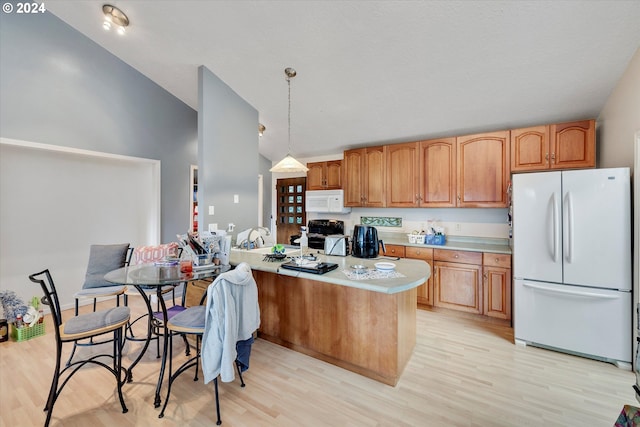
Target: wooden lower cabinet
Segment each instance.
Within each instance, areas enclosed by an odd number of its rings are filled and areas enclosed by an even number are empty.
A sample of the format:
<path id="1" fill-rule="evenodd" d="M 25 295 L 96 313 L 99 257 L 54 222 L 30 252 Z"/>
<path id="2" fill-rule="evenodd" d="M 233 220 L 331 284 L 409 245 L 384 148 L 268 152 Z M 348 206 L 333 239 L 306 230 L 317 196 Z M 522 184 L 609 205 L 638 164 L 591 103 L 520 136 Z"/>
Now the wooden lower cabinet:
<path id="1" fill-rule="evenodd" d="M 389 244 L 386 249 L 385 255 L 425 260 L 431 268 L 431 274 L 427 282 L 417 288 L 417 304 L 426 305 L 479 314 L 498 319 L 510 320 L 512 316 L 512 299 L 511 254 L 486 253 Z"/>
<path id="2" fill-rule="evenodd" d="M 434 249 L 434 268 L 435 272 L 433 276 L 434 298 L 434 306 L 481 314 L 483 310 L 482 299 L 482 282 L 481 278 L 482 262 L 482 253 L 465 251 Z"/>
<path id="3" fill-rule="evenodd" d="M 511 256 L 502 254 L 483 253 L 483 263 L 484 295 L 483 314 L 491 317 L 508 320 L 511 320 L 511 290 L 512 286 L 511 273 Z"/>
<path id="4" fill-rule="evenodd" d="M 394 256 L 402 258 L 406 257 L 405 256 L 405 247 L 406 246 L 402 245 L 387 244 L 386 246 L 385 244 L 385 249 L 386 249 L 384 253 L 385 256 Z"/>
<path id="5" fill-rule="evenodd" d="M 423 248 L 408 246 L 405 249 L 405 258 L 420 259 L 428 263 L 431 270 L 431 274 L 428 280 L 417 289 L 417 300 L 418 304 L 433 305 L 433 248 Z"/>
<path id="6" fill-rule="evenodd" d="M 394 294 L 388 294 L 308 279 L 254 270 L 253 273 L 257 283 L 261 322 L 258 334 L 261 338 L 368 377 L 388 385 L 395 386 L 413 353 L 416 341 L 416 290 L 412 289 Z"/>

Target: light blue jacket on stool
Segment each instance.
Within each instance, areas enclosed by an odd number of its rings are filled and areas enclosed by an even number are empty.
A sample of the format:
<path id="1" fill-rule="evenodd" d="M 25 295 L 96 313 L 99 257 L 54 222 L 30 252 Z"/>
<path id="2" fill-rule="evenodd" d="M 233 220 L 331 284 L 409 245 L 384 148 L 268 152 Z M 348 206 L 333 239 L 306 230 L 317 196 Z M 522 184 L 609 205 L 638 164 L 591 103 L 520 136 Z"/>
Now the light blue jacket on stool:
<path id="1" fill-rule="evenodd" d="M 234 269 L 219 275 L 208 288 L 205 318 L 205 327 L 202 342 L 201 356 L 205 384 L 210 382 L 220 375 L 222 382 L 232 382 L 235 378 L 235 361 L 237 356 L 236 343 L 250 338 L 260 325 L 260 315 L 257 286 L 252 274 L 250 266 L 246 263 L 241 263 Z"/>

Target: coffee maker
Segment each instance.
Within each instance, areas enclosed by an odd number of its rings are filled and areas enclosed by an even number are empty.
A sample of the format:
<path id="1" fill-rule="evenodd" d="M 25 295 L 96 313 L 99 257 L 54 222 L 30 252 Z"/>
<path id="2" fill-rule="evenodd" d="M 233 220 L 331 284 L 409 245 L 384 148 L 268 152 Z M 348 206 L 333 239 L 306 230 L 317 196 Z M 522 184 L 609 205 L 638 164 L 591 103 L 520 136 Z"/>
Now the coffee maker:
<path id="1" fill-rule="evenodd" d="M 352 245 L 352 256 L 360 258 L 374 258 L 378 257 L 379 251 L 379 247 L 381 244 L 383 252 L 387 252 L 382 240 L 378 239 L 377 229 L 375 227 L 363 225 L 355 225 L 353 234 Z"/>

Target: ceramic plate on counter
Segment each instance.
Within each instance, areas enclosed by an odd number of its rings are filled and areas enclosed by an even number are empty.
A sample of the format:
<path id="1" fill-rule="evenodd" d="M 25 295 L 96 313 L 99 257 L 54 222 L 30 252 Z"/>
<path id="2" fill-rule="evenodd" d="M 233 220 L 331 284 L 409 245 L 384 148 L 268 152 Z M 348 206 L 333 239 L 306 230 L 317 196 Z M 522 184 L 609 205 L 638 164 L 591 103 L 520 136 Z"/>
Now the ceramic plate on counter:
<path id="1" fill-rule="evenodd" d="M 382 271 L 390 271 L 394 270 L 396 266 L 395 263 L 387 262 L 379 262 L 374 264 L 377 270 Z"/>

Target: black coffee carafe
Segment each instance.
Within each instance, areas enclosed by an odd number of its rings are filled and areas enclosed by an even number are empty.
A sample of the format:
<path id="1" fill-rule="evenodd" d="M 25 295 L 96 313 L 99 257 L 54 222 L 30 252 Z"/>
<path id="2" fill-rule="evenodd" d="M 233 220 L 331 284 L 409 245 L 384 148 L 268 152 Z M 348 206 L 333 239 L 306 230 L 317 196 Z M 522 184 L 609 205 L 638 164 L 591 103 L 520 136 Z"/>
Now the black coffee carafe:
<path id="1" fill-rule="evenodd" d="M 356 225 L 354 228 L 352 243 L 352 256 L 360 258 L 374 258 L 378 257 L 379 251 L 379 246 L 382 245 L 383 252 L 387 251 L 382 240 L 378 239 L 377 229 L 375 227 L 363 225 Z"/>

